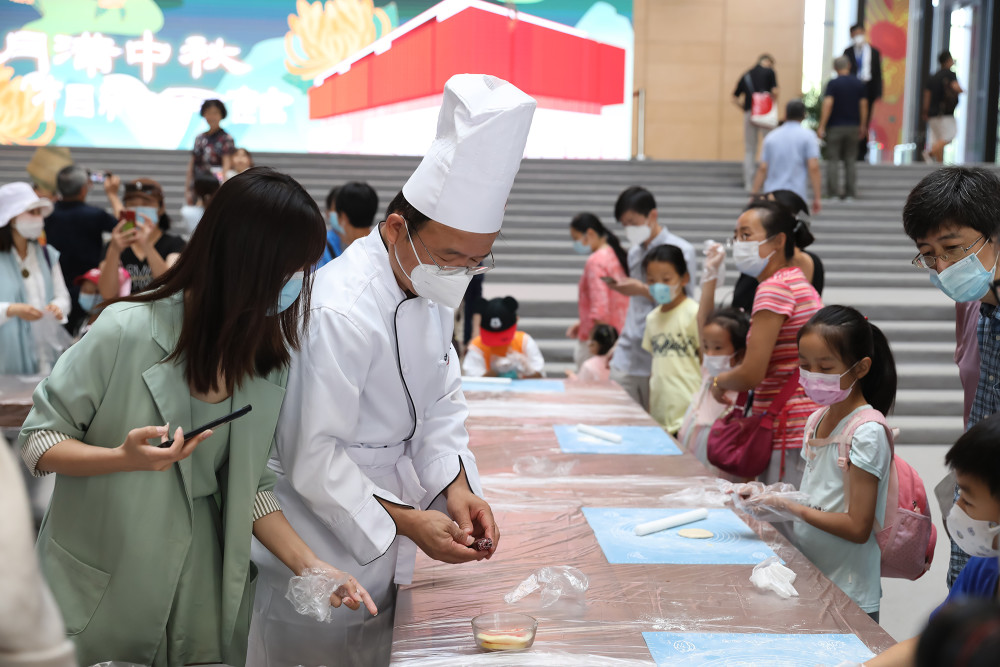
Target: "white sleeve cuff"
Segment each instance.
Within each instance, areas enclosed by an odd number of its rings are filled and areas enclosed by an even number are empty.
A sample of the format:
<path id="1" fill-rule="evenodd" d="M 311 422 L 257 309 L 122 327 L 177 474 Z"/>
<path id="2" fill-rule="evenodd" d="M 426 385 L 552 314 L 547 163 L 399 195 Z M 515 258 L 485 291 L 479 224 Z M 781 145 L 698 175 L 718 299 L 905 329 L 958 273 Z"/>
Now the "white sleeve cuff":
<path id="1" fill-rule="evenodd" d="M 256 521 L 271 513 L 281 511 L 282 509 L 276 495 L 270 490 L 264 490 L 257 493 L 254 501 L 252 517 L 252 521 Z"/>
<path id="2" fill-rule="evenodd" d="M 41 477 L 51 473 L 37 470 L 37 465 L 42 455 L 58 443 L 72 438 L 67 435 L 54 431 L 42 430 L 31 434 L 24 443 L 21 452 L 22 459 L 33 477 Z"/>

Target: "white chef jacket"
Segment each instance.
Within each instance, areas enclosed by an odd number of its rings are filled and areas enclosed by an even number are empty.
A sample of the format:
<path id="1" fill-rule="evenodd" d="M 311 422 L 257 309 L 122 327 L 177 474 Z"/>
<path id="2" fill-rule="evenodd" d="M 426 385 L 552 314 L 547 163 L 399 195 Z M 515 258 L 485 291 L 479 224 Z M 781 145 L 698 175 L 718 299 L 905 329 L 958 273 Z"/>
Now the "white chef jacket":
<path id="1" fill-rule="evenodd" d="M 472 491 L 481 495 L 481 484 L 465 426 L 468 410 L 462 390 L 458 357 L 452 345 L 454 311 L 417 296 L 408 298 L 399 287 L 390 266 L 388 253 L 378 227 L 317 272 L 312 289 L 309 327 L 291 361 L 286 392 L 276 430 L 276 455 L 268 464 L 279 476 L 274 490 L 289 521 L 319 558 L 356 576 L 380 607 L 374 619 L 364 610 L 337 609 L 330 625 L 297 614 L 284 596 L 291 573 L 255 540 L 252 556 L 260 569 L 249 640 L 248 667 L 311 664 L 348 654 L 355 665 L 380 665 L 388 662 L 396 584 L 410 583 L 417 549 L 410 540 L 397 535 L 394 522 L 376 497 L 425 509 L 447 510 L 441 491 L 458 476 L 462 462 Z"/>

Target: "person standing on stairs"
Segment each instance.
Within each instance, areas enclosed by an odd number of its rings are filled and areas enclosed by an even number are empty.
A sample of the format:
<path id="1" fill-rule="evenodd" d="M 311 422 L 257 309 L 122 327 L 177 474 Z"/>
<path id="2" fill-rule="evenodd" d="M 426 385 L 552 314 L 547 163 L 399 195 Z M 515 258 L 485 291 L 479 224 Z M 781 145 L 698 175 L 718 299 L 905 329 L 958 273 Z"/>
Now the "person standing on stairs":
<path id="1" fill-rule="evenodd" d="M 593 329 L 600 324 L 607 324 L 614 328 L 617 336 L 624 327 L 629 300 L 627 296 L 611 289 L 608 285 L 628 276 L 628 263 L 627 254 L 617 237 L 601 223 L 597 216 L 591 213 L 579 213 L 570 221 L 570 232 L 576 253 L 588 255 L 578 287 L 578 320 L 567 329 L 566 336 L 578 342 L 574 351 L 574 362 L 578 372 L 590 355 L 590 340 Z"/>
<path id="2" fill-rule="evenodd" d="M 749 193 L 752 189 L 759 143 L 772 130 L 752 123 L 752 114 L 753 97 L 755 93 L 770 94 L 772 104 L 777 105 L 778 94 L 779 90 L 774 69 L 774 58 L 768 54 L 762 54 L 758 59 L 756 66 L 745 72 L 738 82 L 733 94 L 733 104 L 744 113 L 744 131 L 745 139 L 743 173 L 744 187 Z"/>
<path id="3" fill-rule="evenodd" d="M 655 199 L 650 191 L 640 186 L 631 186 L 621 193 L 615 205 L 615 217 L 623 226 L 630 245 L 627 255 L 629 277 L 610 285 L 613 290 L 630 298 L 625 323 L 611 361 L 611 379 L 618 383 L 628 394 L 648 412 L 650 408 L 650 380 L 652 356 L 642 348 L 647 316 L 657 304 L 650 291 L 642 261 L 650 251 L 661 245 L 669 244 L 681 248 L 690 276 L 696 275 L 696 256 L 692 245 L 660 224 Z M 692 294 L 697 287 L 692 279 L 691 289 Z"/>
<path id="4" fill-rule="evenodd" d="M 988 416 L 1000 411 L 1000 394 L 996 389 L 1000 382 L 1000 310 L 995 286 L 1000 260 L 1000 180 L 991 170 L 984 168 L 949 167 L 927 174 L 910 193 L 903 208 L 903 229 L 916 245 L 919 254 L 911 261 L 915 267 L 929 272 L 929 281 L 957 303 L 980 302 L 977 335 L 980 358 L 979 379 L 966 426 L 971 428 Z M 970 558 L 952 538 L 951 556 L 947 581 L 950 588 Z"/>
<path id="5" fill-rule="evenodd" d="M 868 104 L 868 113 L 866 122 L 862 124 L 863 130 L 863 137 L 859 139 L 857 161 L 865 161 L 868 151 L 868 136 L 871 120 L 874 114 L 875 103 L 882 98 L 883 90 L 881 53 L 868 42 L 864 24 L 859 23 L 850 28 L 852 44 L 846 48 L 843 54 L 850 61 L 850 73 L 865 84 L 864 96 Z"/>
<path id="6" fill-rule="evenodd" d="M 838 76 L 831 79 L 827 85 L 823 98 L 821 116 L 817 133 L 818 137 L 827 141 L 827 198 L 839 197 L 850 201 L 857 197 L 856 145 L 859 138 L 864 138 L 868 112 L 868 100 L 864 97 L 865 87 L 860 80 L 850 74 L 850 60 L 841 55 L 833 63 Z M 839 175 L 840 163 L 844 163 L 845 185 L 842 195 Z"/>
<path id="7" fill-rule="evenodd" d="M 821 210 L 821 179 L 819 143 L 815 132 L 801 125 L 806 115 L 806 109 L 802 100 L 791 100 L 786 107 L 786 120 L 784 124 L 772 132 L 765 138 L 760 161 L 751 194 L 781 190 L 791 190 L 808 202 L 808 185 L 812 187 L 812 212 L 817 215 Z"/>

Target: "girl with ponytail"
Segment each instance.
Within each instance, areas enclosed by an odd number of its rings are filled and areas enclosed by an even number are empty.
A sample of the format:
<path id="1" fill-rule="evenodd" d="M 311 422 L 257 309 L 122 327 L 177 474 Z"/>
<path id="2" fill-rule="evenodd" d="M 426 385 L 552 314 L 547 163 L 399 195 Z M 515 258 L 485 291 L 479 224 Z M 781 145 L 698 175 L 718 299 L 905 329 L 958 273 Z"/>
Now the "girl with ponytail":
<path id="1" fill-rule="evenodd" d="M 807 505 L 777 501 L 764 503 L 790 512 L 795 517 L 793 542 L 826 575 L 877 621 L 879 616 L 881 553 L 875 535 L 874 524 L 883 525 L 893 452 L 883 420 L 895 401 L 897 377 L 893 356 L 883 332 L 854 308 L 837 305 L 822 308 L 801 328 L 798 337 L 800 382 L 809 398 L 823 407 L 808 419 L 802 456 L 807 463 L 800 490 L 809 497 Z"/>
<path id="2" fill-rule="evenodd" d="M 575 251 L 588 256 L 578 288 L 578 302 L 579 320 L 567 329 L 567 337 L 575 339 L 578 343 L 573 357 L 578 370 L 586 359 L 590 357 L 589 344 L 591 333 L 596 325 L 607 324 L 619 332 L 623 328 L 629 300 L 626 296 L 609 288 L 609 283 L 616 283 L 628 276 L 627 256 L 617 237 L 604 226 L 596 216 L 590 213 L 580 213 L 570 221 L 570 231 Z"/>

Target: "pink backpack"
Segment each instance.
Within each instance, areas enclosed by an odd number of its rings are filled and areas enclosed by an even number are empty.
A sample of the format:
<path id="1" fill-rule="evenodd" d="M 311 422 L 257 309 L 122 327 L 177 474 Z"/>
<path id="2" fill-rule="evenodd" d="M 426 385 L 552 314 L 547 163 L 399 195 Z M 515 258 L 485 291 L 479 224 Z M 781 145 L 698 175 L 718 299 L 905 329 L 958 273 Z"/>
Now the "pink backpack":
<path id="1" fill-rule="evenodd" d="M 855 431 L 862 424 L 872 422 L 880 423 L 886 432 L 892 453 L 883 528 L 875 522 L 875 535 L 881 551 L 881 576 L 916 580 L 930 568 L 936 543 L 936 529 L 933 525 L 923 481 L 912 467 L 894 454 L 894 431 L 887 425 L 884 415 L 877 410 L 867 409 L 855 415 L 841 434 L 828 439 L 829 444 L 838 444 L 838 465 L 844 472 L 844 498 L 849 498 L 849 457 Z M 813 413 L 807 421 L 805 433 L 813 436 L 820 420 L 827 413 L 825 408 Z"/>

